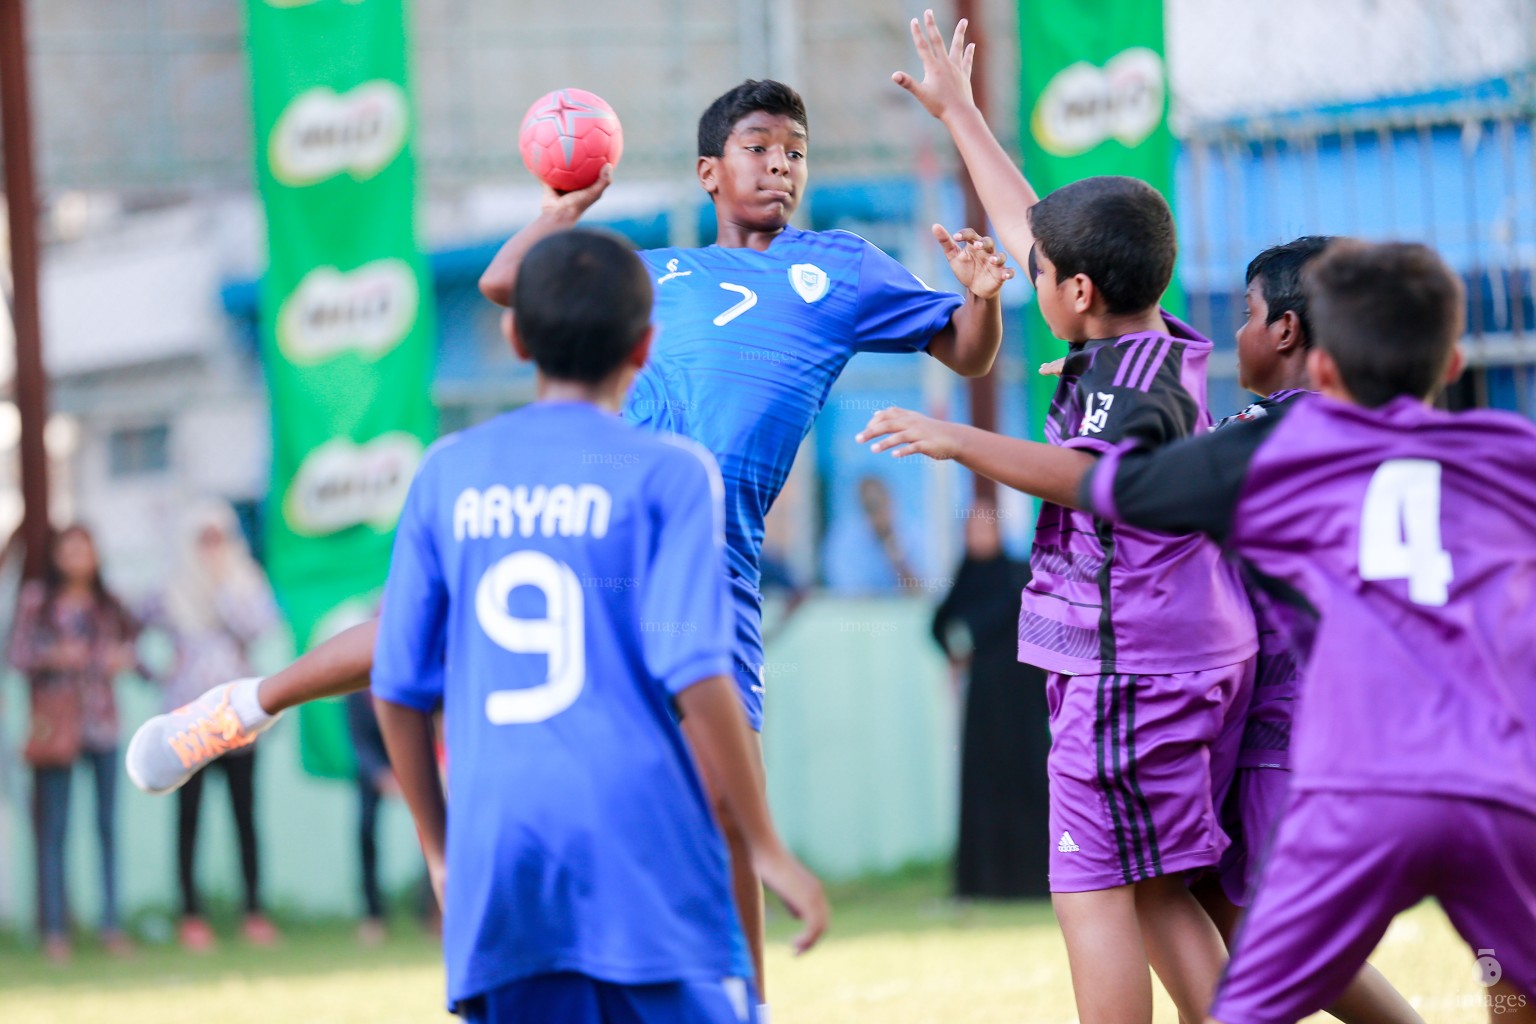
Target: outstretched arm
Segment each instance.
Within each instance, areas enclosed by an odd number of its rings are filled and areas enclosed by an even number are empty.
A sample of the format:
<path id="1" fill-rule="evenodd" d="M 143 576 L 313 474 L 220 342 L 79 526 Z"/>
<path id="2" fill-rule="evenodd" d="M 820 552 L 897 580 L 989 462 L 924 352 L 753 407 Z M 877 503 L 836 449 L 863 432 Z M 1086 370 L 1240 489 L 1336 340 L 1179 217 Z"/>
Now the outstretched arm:
<path id="1" fill-rule="evenodd" d="M 749 731 L 734 682 L 727 676 L 712 676 L 681 691 L 676 698 L 687 738 L 698 766 L 710 789 L 728 807 L 744 835 L 756 869 L 764 884 L 782 899 L 789 912 L 804 924 L 793 944 L 797 952 L 805 952 L 815 944 L 828 925 L 829 910 L 821 884 L 783 844 L 774 827 L 749 749 Z"/>
<path id="2" fill-rule="evenodd" d="M 585 189 L 562 194 L 546 184 L 539 217 L 512 236 L 500 249 L 480 278 L 479 287 L 482 294 L 491 301 L 504 307 L 510 307 L 517 274 L 523 258 L 532 247 L 545 238 L 573 227 L 588 208 L 597 201 L 612 181 L 612 165 L 605 165 L 597 181 Z"/>
<path id="3" fill-rule="evenodd" d="M 1028 217 L 1029 210 L 1038 200 L 1038 195 L 992 133 L 975 104 L 970 83 L 974 44 L 965 44 L 966 21 L 957 25 L 951 45 L 946 49 L 932 10 L 927 10 L 921 23 L 916 18 L 911 21 L 912 38 L 924 69 L 921 83 L 905 72 L 895 72 L 893 81 L 911 94 L 947 128 L 1007 251 L 1019 262 L 1025 260 L 1034 240 Z"/>
<path id="4" fill-rule="evenodd" d="M 1088 452 L 1003 436 L 963 424 L 937 420 L 909 410 L 890 408 L 877 412 L 855 439 L 860 443 L 871 443 L 872 452 L 890 451 L 896 458 L 922 453 L 934 459 L 951 459 L 971 470 L 1011 488 L 1068 508 L 1082 508 L 1079 493 L 1083 478 L 1091 472 L 1097 458 Z"/>

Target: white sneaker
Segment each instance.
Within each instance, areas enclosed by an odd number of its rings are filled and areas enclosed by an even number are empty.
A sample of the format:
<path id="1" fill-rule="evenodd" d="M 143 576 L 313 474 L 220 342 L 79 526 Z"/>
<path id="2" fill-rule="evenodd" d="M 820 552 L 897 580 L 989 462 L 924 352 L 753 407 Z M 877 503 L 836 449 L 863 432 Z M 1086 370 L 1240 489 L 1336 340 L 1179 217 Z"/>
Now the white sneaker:
<path id="1" fill-rule="evenodd" d="M 177 789 L 206 764 L 229 751 L 249 745 L 281 716 L 266 713 L 257 700 L 258 677 L 217 685 L 192 702 L 173 711 L 153 717 L 138 728 L 129 744 L 125 759 L 127 773 L 138 789 L 160 795 Z"/>

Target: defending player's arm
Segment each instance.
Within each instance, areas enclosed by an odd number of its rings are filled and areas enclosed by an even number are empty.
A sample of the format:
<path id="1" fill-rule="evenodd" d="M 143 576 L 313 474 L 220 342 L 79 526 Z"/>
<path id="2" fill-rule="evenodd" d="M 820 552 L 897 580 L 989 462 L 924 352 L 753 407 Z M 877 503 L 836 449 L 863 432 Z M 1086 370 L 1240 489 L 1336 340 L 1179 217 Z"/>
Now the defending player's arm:
<path id="1" fill-rule="evenodd" d="M 601 171 L 597 181 L 585 189 L 562 193 L 545 184 L 540 214 L 536 219 L 518 231 L 501 247 L 479 280 L 479 289 L 488 300 L 509 308 L 519 267 L 526 253 L 546 237 L 574 227 L 586 210 L 597 201 L 612 181 L 612 165 L 607 165 Z"/>
<path id="2" fill-rule="evenodd" d="M 1081 419 L 1069 428 L 1075 432 L 1054 444 L 1043 444 L 1005 436 L 895 408 L 878 411 L 857 438 L 877 452 L 890 451 L 896 458 L 920 453 L 936 459 L 951 459 L 1004 485 L 1066 507 L 1081 508 L 1078 488 L 1098 457 L 1115 450 L 1122 442 L 1131 441 L 1142 447 L 1156 448 L 1190 434 L 1199 411 L 1180 382 L 1180 361 L 1169 357 L 1167 345 L 1160 360 L 1140 359 L 1146 345 L 1106 348 L 1090 359 L 1086 352 L 1072 358 L 1086 362 L 1072 397 L 1083 401 Z M 1124 378 L 1127 363 L 1136 370 L 1134 385 Z"/>
<path id="3" fill-rule="evenodd" d="M 1281 418 L 1276 416 L 1192 437 L 1153 450 L 1146 440 L 1132 435 L 1100 457 L 1083 450 L 1006 437 L 965 425 L 936 420 L 908 410 L 892 408 L 877 412 L 856 439 L 876 452 L 891 451 L 896 458 L 920 453 L 936 459 L 951 459 L 1006 486 L 1062 506 L 1089 511 L 1101 518 L 1173 534 L 1204 532 L 1220 542 L 1228 535 L 1238 496 L 1254 451 Z"/>
<path id="4" fill-rule="evenodd" d="M 894 73 L 893 81 L 910 93 L 947 128 L 1007 251 L 1021 262 L 1034 242 L 1027 212 L 1038 200 L 1038 195 L 992 133 L 975 104 L 970 83 L 974 44 L 965 44 L 966 21 L 958 23 L 951 45 L 946 49 L 932 10 L 927 10 L 921 23 L 915 19 L 911 23 L 912 37 L 925 72 L 921 83 L 905 72 Z"/>
<path id="5" fill-rule="evenodd" d="M 1281 409 L 1262 419 L 1231 425 L 1213 433 L 1194 436 L 1153 451 L 1130 442 L 1106 454 L 1079 485 L 1077 504 L 1102 518 L 1168 533 L 1204 533 L 1223 543 L 1232 530 L 1234 514 L 1254 454 L 1284 417 Z"/>
<path id="6" fill-rule="evenodd" d="M 1096 457 L 1085 451 L 1059 447 L 997 434 L 968 425 L 937 420 L 912 411 L 893 407 L 877 412 L 856 438 L 860 443 L 871 443 L 872 452 L 890 451 L 897 459 L 919 453 L 935 459 L 952 459 L 972 471 L 1011 488 L 1063 506 L 1078 508 L 1080 483 L 1092 469 Z"/>
<path id="7" fill-rule="evenodd" d="M 640 589 L 641 623 L 665 624 L 666 628 L 641 628 L 642 644 L 648 673 L 668 690 L 683 716 L 684 730 L 705 785 L 731 812 L 743 833 L 762 881 L 805 926 L 793 945 L 801 953 L 815 943 L 827 926 L 828 908 L 820 883 L 785 847 L 775 831 L 749 745 L 752 741 L 738 691 L 730 675 L 734 620 L 724 566 L 723 486 L 712 456 L 688 442 L 679 444 L 686 452 L 664 464 L 650 481 L 650 497 L 660 526 Z"/>

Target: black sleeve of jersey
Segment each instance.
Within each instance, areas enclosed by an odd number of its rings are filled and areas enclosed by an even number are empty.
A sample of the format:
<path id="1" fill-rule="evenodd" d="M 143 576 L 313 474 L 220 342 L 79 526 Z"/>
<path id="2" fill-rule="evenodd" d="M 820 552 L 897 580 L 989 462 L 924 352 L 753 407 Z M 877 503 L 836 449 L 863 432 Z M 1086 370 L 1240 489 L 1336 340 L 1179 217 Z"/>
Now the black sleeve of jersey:
<path id="1" fill-rule="evenodd" d="M 1166 339 L 1152 338 L 1142 342 L 1104 348 L 1076 384 L 1076 397 L 1081 406 L 1079 422 L 1070 425 L 1062 444 L 1104 451 L 1129 439 L 1150 447 L 1157 447 L 1192 435 L 1198 415 L 1198 406 L 1181 381 L 1184 346 Z"/>
<path id="2" fill-rule="evenodd" d="M 1282 418 L 1277 414 L 1252 422 L 1235 424 L 1219 431 L 1185 439 L 1159 449 L 1120 448 L 1101 459 L 1081 485 L 1080 498 L 1084 506 L 1102 518 L 1172 534 L 1203 532 L 1222 542 L 1230 532 L 1236 507 L 1253 456 Z"/>

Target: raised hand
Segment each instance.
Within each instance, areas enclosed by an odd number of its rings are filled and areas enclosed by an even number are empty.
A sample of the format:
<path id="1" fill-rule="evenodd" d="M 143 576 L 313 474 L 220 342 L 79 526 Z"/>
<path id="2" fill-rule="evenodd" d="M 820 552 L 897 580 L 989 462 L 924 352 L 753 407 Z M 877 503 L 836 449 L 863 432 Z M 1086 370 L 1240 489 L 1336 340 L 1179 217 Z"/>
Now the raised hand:
<path id="1" fill-rule="evenodd" d="M 543 186 L 544 194 L 541 200 L 541 212 L 567 217 L 573 221 L 577 219 L 600 198 L 612 181 L 613 173 L 613 165 L 605 164 L 595 182 L 586 188 L 569 192 L 560 192 L 547 184 Z"/>
<path id="2" fill-rule="evenodd" d="M 943 248 L 946 259 L 957 280 L 977 298 L 984 300 L 995 298 L 1004 284 L 1014 276 L 1014 270 L 1008 267 L 1006 256 L 996 252 L 995 240 L 968 228 L 951 235 L 942 225 L 934 224 L 932 230 L 935 238 Z"/>
<path id="3" fill-rule="evenodd" d="M 954 109 L 974 104 L 970 78 L 975 46 L 964 41 L 968 23 L 962 19 L 957 26 L 947 51 L 933 12 L 930 8 L 925 12 L 921 24 L 917 18 L 910 22 L 912 38 L 923 68 L 923 78 L 920 83 L 904 71 L 893 73 L 892 80 L 915 97 L 932 116 L 942 119 Z"/>
<path id="4" fill-rule="evenodd" d="M 870 443 L 871 451 L 877 453 L 889 450 L 894 457 L 900 458 L 915 454 L 922 454 L 938 460 L 952 459 L 956 456 L 959 446 L 954 423 L 934 419 L 912 411 L 890 406 L 874 414 L 864 429 L 855 438 L 860 443 Z"/>

